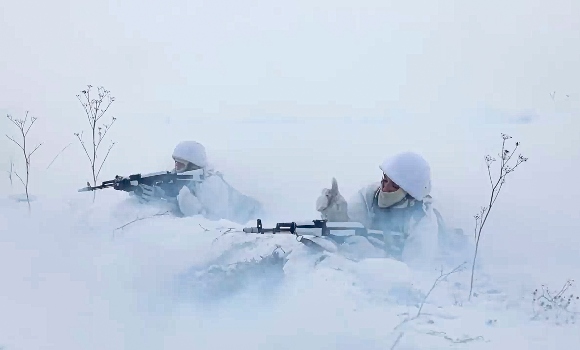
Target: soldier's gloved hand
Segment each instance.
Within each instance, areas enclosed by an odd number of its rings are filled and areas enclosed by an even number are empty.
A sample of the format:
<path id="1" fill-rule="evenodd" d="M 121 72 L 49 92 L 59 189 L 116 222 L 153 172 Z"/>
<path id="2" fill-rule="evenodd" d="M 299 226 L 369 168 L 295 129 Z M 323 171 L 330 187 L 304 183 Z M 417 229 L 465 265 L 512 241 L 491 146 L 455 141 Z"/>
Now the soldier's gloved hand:
<path id="1" fill-rule="evenodd" d="M 177 197 L 177 204 L 180 211 L 184 216 L 191 216 L 203 213 L 203 207 L 199 199 L 185 186 L 183 186 L 180 191 Z"/>
<path id="2" fill-rule="evenodd" d="M 139 185 L 140 191 L 139 196 L 140 196 L 142 200 L 148 202 L 155 199 L 162 198 L 164 194 L 164 192 L 160 187 L 156 186 L 150 186 L 145 184 L 141 184 Z"/>

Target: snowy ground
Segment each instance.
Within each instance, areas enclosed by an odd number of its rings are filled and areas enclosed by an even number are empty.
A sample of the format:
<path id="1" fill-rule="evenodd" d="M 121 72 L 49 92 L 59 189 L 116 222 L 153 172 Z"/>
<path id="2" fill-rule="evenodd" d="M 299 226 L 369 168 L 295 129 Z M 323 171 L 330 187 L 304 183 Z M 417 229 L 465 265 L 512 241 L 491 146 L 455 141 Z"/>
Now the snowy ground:
<path id="1" fill-rule="evenodd" d="M 511 271 L 481 272 L 476 290 L 479 296 L 467 302 L 468 273 L 453 275 L 437 287 L 429 297 L 419 317 L 394 328 L 409 315 L 416 315 L 423 296 L 437 276 L 436 271 L 428 276 L 408 270 L 403 264 L 383 259 L 370 259 L 355 263 L 331 254 L 320 262 L 291 236 L 260 236 L 226 231 L 237 226 L 224 222 L 209 222 L 201 218 L 178 219 L 166 216 L 153 217 L 132 223 L 122 229 L 115 229 L 138 217 L 153 215 L 155 211 L 114 213 L 111 207 L 83 208 L 81 201 L 72 199 L 68 201 L 38 201 L 34 209 L 47 215 L 38 220 L 27 219 L 24 209 L 5 204 L 4 235 L 1 247 L 5 263 L 2 267 L 3 285 L 1 338 L 6 349 L 52 348 L 171 349 L 217 349 L 238 345 L 253 349 L 288 348 L 314 349 L 389 348 L 401 334 L 399 349 L 435 349 L 444 348 L 489 349 L 497 346 L 530 349 L 569 347 L 579 342 L 577 324 L 555 325 L 555 319 L 531 321 L 534 311 L 532 305 L 533 280 L 518 271 L 522 266 L 510 266 Z M 284 268 L 284 279 L 279 279 L 275 268 L 264 276 L 251 271 L 240 277 L 230 276 L 208 291 L 188 272 L 194 267 L 216 264 L 225 267 L 232 263 L 269 256 L 277 245 L 292 251 Z M 564 283 L 563 279 L 553 278 L 554 283 Z"/>
<path id="2" fill-rule="evenodd" d="M 163 1 L 3 1 L 0 13 L 0 279 L 0 350 L 299 349 L 580 349 L 580 325 L 567 317 L 579 311 L 580 300 L 573 299 L 568 311 L 536 312 L 532 292 L 544 284 L 557 292 L 569 278 L 580 282 L 580 221 L 578 176 L 580 161 L 580 66 L 580 2 L 576 0 L 530 1 L 327 1 Z M 172 164 L 171 153 L 179 140 L 197 140 L 206 146 L 210 160 L 233 186 L 260 200 L 268 211 L 263 224 L 314 219 L 316 198 L 335 176 L 342 194 L 348 199 L 360 188 L 382 177 L 377 165 L 389 154 L 409 150 L 421 152 L 432 166 L 433 197 L 450 224 L 472 234 L 475 213 L 487 202 L 489 189 L 484 155 L 500 152 L 501 132 L 512 135 L 529 161 L 509 176 L 484 230 L 475 286 L 476 296 L 468 301 L 469 269 L 451 275 L 424 298 L 439 275 L 439 265 L 422 272 L 387 259 L 367 259 L 356 263 L 336 254 L 311 253 L 291 236 L 246 235 L 231 223 L 158 215 L 158 209 L 132 205 L 124 192 L 101 191 L 92 205 L 91 194 L 76 192 L 90 178 L 89 163 L 74 133 L 91 131 L 76 95 L 89 84 L 106 87 L 116 99 L 101 122 L 117 117 L 100 150 L 116 141 L 99 178 L 167 170 Z M 25 203 L 13 200 L 24 192 L 18 179 L 6 177 L 12 159 L 16 171 L 23 175 L 21 152 L 4 134 L 18 138 L 18 130 L 4 115 L 23 118 L 26 111 L 38 119 L 28 135 L 28 145 L 44 144 L 33 154 L 30 189 L 34 200 L 29 214 Z M 288 252 L 284 266 L 275 254 Z M 564 295 L 580 293 L 575 284 Z"/>
<path id="3" fill-rule="evenodd" d="M 570 318 L 580 305 L 574 298 L 568 311 L 542 312 L 536 319 L 531 294 L 544 283 L 552 290 L 561 288 L 568 279 L 580 278 L 578 218 L 573 208 L 533 205 L 536 194 L 530 185 L 539 181 L 554 167 L 565 163 L 556 143 L 549 149 L 533 142 L 537 136 L 563 132 L 554 124 L 522 127 L 477 125 L 471 136 L 449 137 L 462 152 L 448 153 L 451 146 L 437 143 L 427 154 L 433 164 L 437 196 L 451 222 L 471 233 L 471 216 L 483 202 L 487 188 L 478 153 L 496 151 L 500 128 L 523 135 L 525 153 L 532 161 L 514 175 L 489 223 L 482 245 L 482 268 L 476 272 L 476 297 L 468 301 L 469 269 L 448 276 L 424 299 L 440 272 L 437 265 L 430 271 L 416 271 L 389 259 L 368 259 L 355 263 L 336 254 L 314 254 L 290 235 L 255 235 L 238 232 L 242 227 L 225 221 L 213 222 L 199 217 L 177 218 L 165 215 L 154 216 L 160 209 L 136 205 L 122 192 L 100 191 L 93 205 L 90 194 L 74 192 L 84 184 L 80 175 L 58 184 L 59 174 L 69 170 L 69 164 L 55 162 L 51 177 L 38 178 L 31 215 L 23 202 L 16 203 L 10 196 L 20 191 L 16 183 L 0 201 L 0 249 L 2 282 L 0 344 L 5 349 L 223 349 L 235 346 L 250 349 L 389 349 L 396 343 L 396 349 L 511 349 L 575 348 L 580 342 L 580 325 Z M 314 123 L 285 125 L 288 131 L 310 130 L 296 147 L 279 145 L 273 160 L 278 171 L 269 171 L 264 162 L 268 153 L 260 146 L 273 138 L 260 140 L 247 147 L 253 156 L 221 151 L 216 141 L 208 146 L 232 183 L 264 201 L 272 209 L 264 223 L 315 218 L 314 200 L 336 171 L 337 156 L 330 153 L 317 161 L 329 171 L 301 172 L 297 165 L 284 168 L 285 163 L 311 162 L 302 148 L 319 145 L 317 151 L 324 154 L 324 147 L 338 147 L 337 154 L 352 146 L 337 141 L 348 132 L 353 134 L 378 133 L 379 126 L 362 124 L 334 125 L 336 140 L 330 136 L 324 145 L 315 144 L 316 133 L 327 125 Z M 365 181 L 353 170 L 338 172 L 339 185 L 347 198 Z M 574 175 L 561 172 L 553 183 L 554 191 L 546 194 L 546 202 L 560 200 L 563 187 Z M 249 260 L 270 259 L 279 245 L 289 256 L 283 268 L 275 264 L 250 265 Z M 369 181 L 376 177 L 375 165 L 383 152 L 361 144 L 357 150 L 371 149 L 366 158 Z M 213 265 L 223 269 L 214 275 L 202 274 Z M 403 149 L 406 134 L 391 143 Z M 243 266 L 231 276 L 224 270 L 235 266 Z M 232 150 L 244 140 L 228 139 Z M 125 169 L 132 160 L 110 164 Z M 476 147 L 460 138 L 480 140 Z M 160 155 L 150 164 L 164 160 L 168 155 Z M 579 293 L 575 285 L 564 294 Z M 463 188 L 464 196 L 457 194 L 456 188 Z M 53 182 L 58 189 L 45 188 Z M 567 154 L 576 157 L 577 148 Z M 424 300 L 420 316 L 415 317 Z"/>

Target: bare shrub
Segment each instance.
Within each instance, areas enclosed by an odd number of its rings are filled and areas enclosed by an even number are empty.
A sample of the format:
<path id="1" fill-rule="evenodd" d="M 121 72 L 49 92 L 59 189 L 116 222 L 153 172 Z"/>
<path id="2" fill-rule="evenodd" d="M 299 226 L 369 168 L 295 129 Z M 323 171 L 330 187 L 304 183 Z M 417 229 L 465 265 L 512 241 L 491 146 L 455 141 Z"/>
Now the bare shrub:
<path id="1" fill-rule="evenodd" d="M 65 149 L 69 147 L 72 143 L 70 143 L 66 146 L 58 153 L 57 154 L 48 165 L 46 168 L 48 170 L 50 167 L 62 152 L 64 152 Z"/>
<path id="2" fill-rule="evenodd" d="M 77 96 L 83 107 L 89 123 L 92 135 L 90 144 L 85 143 L 83 139 L 83 132 L 75 134 L 87 156 L 90 163 L 92 180 L 92 185 L 95 187 L 101 170 L 115 142 L 111 143 L 106 152 L 99 165 L 96 158 L 100 158 L 98 152 L 103 141 L 107 133 L 116 120 L 113 116 L 109 124 L 104 123 L 99 125 L 101 119 L 106 113 L 111 105 L 116 99 L 110 95 L 110 91 L 100 87 L 97 88 L 97 96 L 92 98 L 91 93 L 92 85 L 88 85 L 86 90 L 82 90 Z M 93 192 L 93 201 L 95 198 L 96 192 Z"/>
<path id="3" fill-rule="evenodd" d="M 7 135 L 6 136 L 19 147 L 22 151 L 25 167 L 25 175 L 24 180 L 13 168 L 13 163 L 11 160 L 11 168 L 9 176 L 12 185 L 12 173 L 20 180 L 24 187 L 29 211 L 31 211 L 29 191 L 30 175 L 31 157 L 34 153 L 42 144 L 41 143 L 34 147 L 32 151 L 28 152 L 27 135 L 37 119 L 36 117 L 30 118 L 30 124 L 27 124 L 29 120 L 28 117 L 28 112 L 27 110 L 24 119 L 18 119 L 14 118 L 10 115 L 6 116 L 19 129 L 22 139 L 22 143 L 17 142 L 15 139 Z"/>
<path id="4" fill-rule="evenodd" d="M 491 166 L 497 160 L 489 155 L 485 157 L 491 189 L 488 205 L 481 208 L 480 212 L 474 216 L 476 222 L 474 230 L 475 248 L 472 262 L 470 288 L 468 300 L 470 300 L 473 292 L 474 275 L 477 256 L 479 249 L 479 245 L 483 228 L 489 216 L 490 211 L 495 203 L 508 175 L 514 172 L 517 167 L 529 159 L 520 154 L 515 159 L 515 164 L 510 164 L 510 162 L 520 144 L 519 142 L 515 142 L 515 148 L 511 151 L 506 148 L 506 141 L 512 137 L 502 132 L 502 139 L 503 139 L 501 151 L 498 155 L 500 160 L 499 174 L 497 180 L 493 181 Z"/>
<path id="5" fill-rule="evenodd" d="M 558 324 L 575 324 L 578 314 L 573 308 L 580 298 L 579 296 L 575 296 L 573 293 L 567 294 L 568 289 L 573 285 L 574 280 L 567 280 L 563 287 L 558 290 L 551 290 L 544 285 L 541 286 L 541 290 L 535 289 L 533 293 L 533 310 L 534 316 L 531 318 L 535 320 L 540 319 L 548 320 L 552 319 Z"/>

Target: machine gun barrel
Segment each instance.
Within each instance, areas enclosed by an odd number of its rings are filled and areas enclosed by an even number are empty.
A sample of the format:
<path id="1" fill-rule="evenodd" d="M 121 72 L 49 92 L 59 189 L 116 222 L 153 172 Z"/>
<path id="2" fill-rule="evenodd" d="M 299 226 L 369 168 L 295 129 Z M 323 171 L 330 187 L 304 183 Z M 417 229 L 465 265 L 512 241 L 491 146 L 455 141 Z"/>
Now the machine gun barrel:
<path id="1" fill-rule="evenodd" d="M 115 180 L 108 180 L 103 182 L 101 183 L 103 184 L 96 186 L 91 186 L 90 183 L 87 182 L 87 187 L 84 187 L 78 190 L 78 192 L 85 192 L 92 191 L 100 189 L 102 189 L 110 187 L 114 187 L 115 183 Z"/>

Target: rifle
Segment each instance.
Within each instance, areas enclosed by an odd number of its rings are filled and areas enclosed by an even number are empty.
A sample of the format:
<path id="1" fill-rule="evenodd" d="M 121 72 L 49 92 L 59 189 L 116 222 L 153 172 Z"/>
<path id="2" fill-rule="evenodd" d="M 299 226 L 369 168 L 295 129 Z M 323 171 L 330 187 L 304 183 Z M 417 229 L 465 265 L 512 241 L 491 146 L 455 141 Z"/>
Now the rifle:
<path id="1" fill-rule="evenodd" d="M 373 245 L 381 249 L 391 250 L 394 247 L 390 247 L 393 241 L 400 241 L 403 236 L 399 233 L 391 231 L 387 234 L 380 230 L 374 230 L 368 229 L 358 222 L 329 222 L 326 220 L 315 220 L 300 223 L 294 222 L 277 223 L 273 228 L 264 228 L 261 219 L 257 219 L 257 225 L 254 227 L 249 227 L 243 228 L 243 232 L 262 234 L 268 233 L 275 234 L 291 234 L 301 238 L 299 241 L 304 243 L 309 246 L 317 246 L 318 249 L 322 247 L 311 240 L 303 238 L 303 236 L 327 237 L 339 244 L 343 243 L 347 236 L 361 236 L 366 238 Z"/>
<path id="2" fill-rule="evenodd" d="M 247 227 L 242 230 L 246 233 L 256 233 L 260 234 L 269 233 L 275 234 L 280 233 L 286 233 L 298 236 L 309 236 L 337 238 L 351 236 L 353 235 L 367 237 L 372 237 L 378 239 L 383 240 L 383 231 L 377 230 L 372 230 L 365 228 L 360 222 L 329 222 L 326 220 L 313 220 L 310 222 L 305 222 L 299 223 L 295 222 L 277 223 L 275 227 L 271 228 L 264 228 L 261 219 L 257 219 L 257 223 L 256 227 Z"/>
<path id="3" fill-rule="evenodd" d="M 103 181 L 101 185 L 91 187 L 89 182 L 86 187 L 79 189 L 78 192 L 94 191 L 100 189 L 111 188 L 122 191 L 139 193 L 141 184 L 152 186 L 158 186 L 164 189 L 166 193 L 169 192 L 168 195 L 177 194 L 181 187 L 179 182 L 183 181 L 183 185 L 190 181 L 202 182 L 203 172 L 198 172 L 192 175 L 190 171 L 188 174 L 181 174 L 171 171 L 164 171 L 160 172 L 145 174 L 133 174 L 126 177 L 116 175 L 114 179 L 105 181 Z"/>

